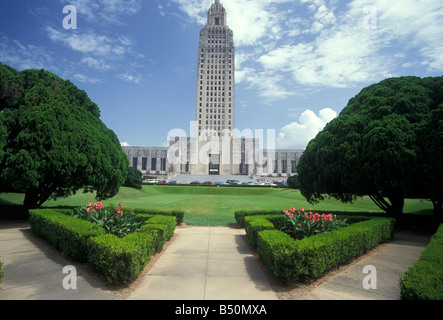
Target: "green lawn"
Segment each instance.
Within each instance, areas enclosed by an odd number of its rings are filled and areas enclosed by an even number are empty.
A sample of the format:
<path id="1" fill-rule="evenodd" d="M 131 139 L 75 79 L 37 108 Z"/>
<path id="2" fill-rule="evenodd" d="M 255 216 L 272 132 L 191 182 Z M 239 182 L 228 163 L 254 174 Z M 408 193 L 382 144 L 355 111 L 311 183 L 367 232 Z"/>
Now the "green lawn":
<path id="1" fill-rule="evenodd" d="M 241 209 L 251 210 L 255 209 L 274 210 L 288 209 L 292 207 L 298 208 L 302 207 L 307 208 L 313 207 L 314 210 L 348 211 L 359 212 L 382 212 L 367 196 L 351 204 L 344 204 L 338 201 L 331 199 L 326 200 L 314 206 L 308 204 L 298 190 L 273 188 L 228 187 L 192 186 L 157 186 L 145 186 L 140 190 L 122 187 L 118 195 L 112 199 L 102 202 L 106 205 L 116 205 L 120 201 L 124 207 L 148 208 L 152 209 L 181 210 L 185 212 L 185 223 L 193 225 L 228 225 L 235 222 L 234 211 Z M 48 207 L 61 206 L 79 206 L 84 205 L 94 200 L 94 194 L 85 194 L 80 192 L 74 196 L 56 201 L 48 201 L 43 205 Z M 431 201 L 406 199 L 404 211 L 409 213 L 428 212 L 432 213 L 433 208 Z M 0 194 L 0 205 L 11 204 L 23 204 L 23 194 Z"/>

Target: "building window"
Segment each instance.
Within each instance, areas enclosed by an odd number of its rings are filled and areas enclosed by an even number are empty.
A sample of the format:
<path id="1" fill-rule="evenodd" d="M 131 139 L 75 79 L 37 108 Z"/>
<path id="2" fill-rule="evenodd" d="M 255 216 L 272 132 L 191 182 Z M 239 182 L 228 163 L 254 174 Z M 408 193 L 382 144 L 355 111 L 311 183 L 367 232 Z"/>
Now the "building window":
<path id="1" fill-rule="evenodd" d="M 147 170 L 147 158 L 142 158 L 142 170 L 145 170 L 143 171 Z"/>
<path id="2" fill-rule="evenodd" d="M 166 171 L 166 158 L 161 158 L 161 166 L 160 171 Z"/>
<path id="3" fill-rule="evenodd" d="M 282 173 L 286 173 L 287 171 L 287 162 L 286 160 L 282 160 Z"/>
<path id="4" fill-rule="evenodd" d="M 132 162 L 132 166 L 135 168 L 137 168 L 138 164 L 138 158 L 136 158 L 134 157 Z"/>
<path id="5" fill-rule="evenodd" d="M 296 161 L 291 161 L 291 173 L 296 173 Z"/>
<path id="6" fill-rule="evenodd" d="M 151 170 L 155 171 L 157 170 L 156 166 L 157 160 L 156 158 L 151 158 Z"/>

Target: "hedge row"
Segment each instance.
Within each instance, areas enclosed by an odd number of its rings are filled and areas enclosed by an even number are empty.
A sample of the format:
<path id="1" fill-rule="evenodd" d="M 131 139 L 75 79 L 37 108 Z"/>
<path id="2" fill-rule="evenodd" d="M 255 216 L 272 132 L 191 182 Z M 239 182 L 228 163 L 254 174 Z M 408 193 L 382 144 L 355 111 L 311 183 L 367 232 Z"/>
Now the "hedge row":
<path id="1" fill-rule="evenodd" d="M 92 237 L 107 234 L 103 228 L 96 224 L 64 214 L 70 209 L 39 209 L 37 210 L 30 210 L 29 222 L 33 231 L 47 240 L 54 246 L 62 251 L 66 255 L 79 262 L 86 262 L 88 259 L 87 241 Z"/>
<path id="2" fill-rule="evenodd" d="M 378 218 L 368 219 L 334 231 L 305 238 L 301 240 L 295 240 L 287 234 L 280 231 L 276 228 L 282 221 L 278 215 L 263 215 L 245 217 L 245 228 L 249 239 L 267 268 L 278 278 L 288 283 L 295 282 L 308 282 L 321 276 L 331 270 L 350 261 L 378 245 L 391 239 L 393 234 L 395 220 L 388 218 Z"/>
<path id="3" fill-rule="evenodd" d="M 59 209 L 30 210 L 30 225 L 35 232 L 46 239 L 74 260 L 80 262 L 88 262 L 98 272 L 104 275 L 108 282 L 114 284 L 134 280 L 143 269 L 153 254 L 160 251 L 165 243 L 173 234 L 177 223 L 175 216 L 153 215 L 138 214 L 137 216 L 143 223 L 139 231 L 130 234 L 122 238 L 107 233 L 104 229 L 97 225 L 65 214 Z"/>
<path id="4" fill-rule="evenodd" d="M 314 210 L 320 214 L 328 214 L 332 213 L 334 215 L 338 215 L 342 218 L 346 218 L 349 222 L 353 223 L 354 221 L 358 221 L 364 219 L 368 219 L 372 217 L 380 216 L 384 215 L 379 213 L 359 212 L 354 213 L 346 212 L 336 212 L 332 211 Z M 282 210 L 239 210 L 234 213 L 237 222 L 239 226 L 244 227 L 245 225 L 245 218 L 249 216 L 266 215 L 282 214 Z"/>
<path id="5" fill-rule="evenodd" d="M 138 214 L 144 214 L 157 215 L 170 216 L 174 216 L 176 219 L 177 225 L 179 225 L 183 223 L 184 219 L 184 213 L 183 211 L 179 211 L 171 210 L 173 211 L 165 210 L 145 209 L 141 209 L 135 208 L 134 212 Z"/>
<path id="6" fill-rule="evenodd" d="M 430 242 L 421 254 L 420 258 L 413 267 L 409 268 L 407 272 L 399 278 L 399 284 L 401 292 L 401 298 L 407 300 L 443 300 L 443 224 L 441 224 L 437 231 L 432 237 Z"/>

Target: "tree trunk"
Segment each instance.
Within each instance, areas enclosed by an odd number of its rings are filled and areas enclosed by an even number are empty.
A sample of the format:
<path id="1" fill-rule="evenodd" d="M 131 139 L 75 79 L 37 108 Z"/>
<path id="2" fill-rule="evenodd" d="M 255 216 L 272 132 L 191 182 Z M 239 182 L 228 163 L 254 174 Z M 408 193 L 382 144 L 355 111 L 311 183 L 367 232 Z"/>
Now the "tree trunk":
<path id="1" fill-rule="evenodd" d="M 34 209 L 40 207 L 43 203 L 47 201 L 52 194 L 54 192 L 48 188 L 44 189 L 45 188 L 38 189 L 40 188 L 29 188 L 26 192 L 24 202 L 23 204 L 26 209 Z M 45 190 L 40 190 L 43 189 Z"/>
<path id="2" fill-rule="evenodd" d="M 402 215 L 404 206 L 404 197 L 403 193 L 399 192 L 394 192 L 388 196 L 389 201 L 391 202 L 391 206 L 389 210 L 388 209 L 388 214 L 392 215 L 394 217 L 399 217 Z"/>
<path id="3" fill-rule="evenodd" d="M 433 204 L 434 208 L 434 216 L 438 219 L 442 220 L 443 218 L 443 200 L 441 199 L 434 199 L 436 198 L 432 199 Z"/>

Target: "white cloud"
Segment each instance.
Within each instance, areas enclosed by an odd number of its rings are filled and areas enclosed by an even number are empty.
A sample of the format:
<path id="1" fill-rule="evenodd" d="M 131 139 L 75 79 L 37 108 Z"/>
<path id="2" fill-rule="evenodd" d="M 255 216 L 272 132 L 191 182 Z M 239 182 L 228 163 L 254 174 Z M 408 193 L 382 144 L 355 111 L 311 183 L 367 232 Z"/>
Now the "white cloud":
<path id="1" fill-rule="evenodd" d="M 126 142 L 121 142 L 121 146 L 130 146 L 130 144 Z"/>
<path id="2" fill-rule="evenodd" d="M 79 81 L 79 82 L 88 83 L 97 84 L 102 83 L 102 80 L 96 78 L 90 77 L 86 75 L 78 73 L 76 73 L 72 75 L 73 79 Z"/>
<path id="3" fill-rule="evenodd" d="M 81 63 L 91 68 L 101 71 L 105 71 L 111 69 L 112 67 L 107 63 L 103 60 L 90 57 L 86 57 L 81 60 Z"/>
<path id="4" fill-rule="evenodd" d="M 53 52 L 44 47 L 31 44 L 23 44 L 17 40 L 12 40 L 3 34 L 0 38 L 0 62 L 8 65 L 18 70 L 31 69 L 43 69 L 58 73 L 60 70 L 55 65 L 53 56 Z"/>
<path id="5" fill-rule="evenodd" d="M 134 75 L 129 73 L 129 72 L 124 73 L 126 74 L 119 74 L 118 77 L 124 81 L 127 82 L 131 82 L 136 84 L 140 84 L 141 83 L 143 79 L 141 74 Z"/>
<path id="6" fill-rule="evenodd" d="M 277 137 L 277 148 L 287 149 L 305 149 L 310 140 L 311 140 L 322 130 L 323 130 L 327 123 L 337 117 L 337 113 L 333 110 L 329 108 L 321 109 L 318 115 L 311 110 L 305 110 L 301 115 L 298 121 L 292 122 L 281 129 Z"/>
<path id="7" fill-rule="evenodd" d="M 60 43 L 73 50 L 78 52 L 92 54 L 100 56 L 107 56 L 114 55 L 120 56 L 124 55 L 127 51 L 125 48 L 126 38 L 119 38 L 115 39 L 102 35 L 98 35 L 93 32 L 85 33 L 75 32 L 77 33 L 63 33 L 51 27 L 47 27 L 48 36 L 53 42 Z"/>
<path id="8" fill-rule="evenodd" d="M 353 88 L 376 82 L 388 77 L 409 74 L 411 68 L 425 65 L 431 73 L 443 70 L 443 39 L 440 28 L 443 24 L 442 3 L 434 0 L 409 0 L 397 1 L 375 0 L 352 0 L 345 4 L 336 0 L 242 0 L 222 0 L 228 14 L 228 24 L 233 31 L 236 47 L 236 75 L 236 81 L 248 87 L 257 89 L 261 97 L 270 93 L 269 99 L 286 99 L 294 89 L 295 85 L 309 87 Z M 214 0 L 172 0 L 194 22 L 205 25 L 207 11 Z M 368 18 L 368 7 L 376 10 L 376 25 L 374 29 L 364 28 Z"/>
<path id="9" fill-rule="evenodd" d="M 141 9 L 143 2 L 142 0 L 62 0 L 67 4 L 75 6 L 78 13 L 85 17 L 88 21 L 96 23 L 104 23 L 121 24 L 124 17 L 138 13 Z"/>

